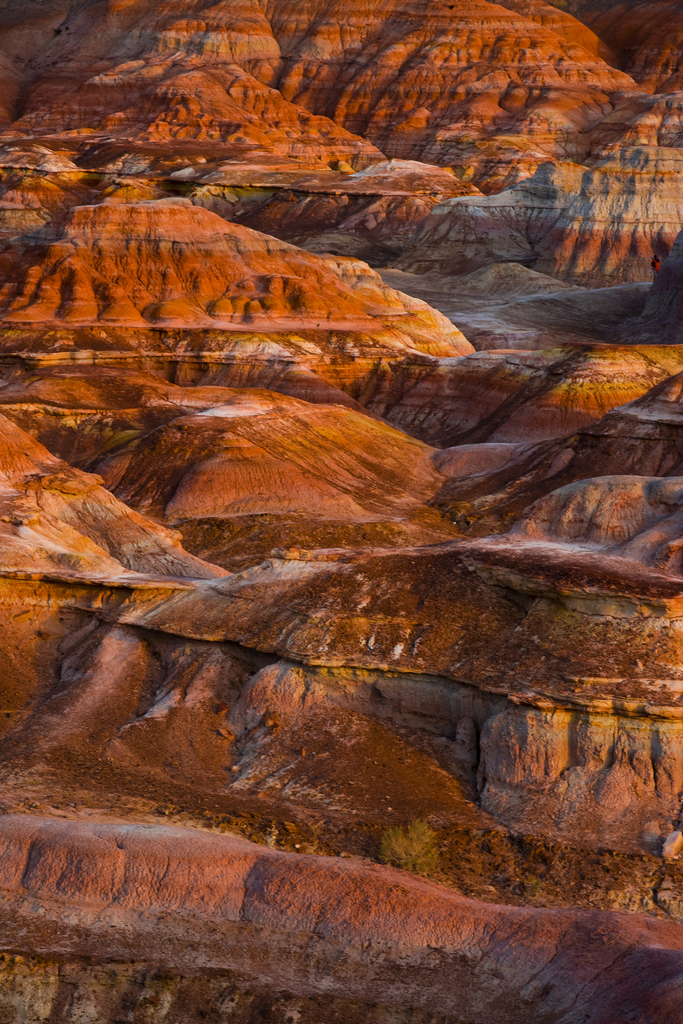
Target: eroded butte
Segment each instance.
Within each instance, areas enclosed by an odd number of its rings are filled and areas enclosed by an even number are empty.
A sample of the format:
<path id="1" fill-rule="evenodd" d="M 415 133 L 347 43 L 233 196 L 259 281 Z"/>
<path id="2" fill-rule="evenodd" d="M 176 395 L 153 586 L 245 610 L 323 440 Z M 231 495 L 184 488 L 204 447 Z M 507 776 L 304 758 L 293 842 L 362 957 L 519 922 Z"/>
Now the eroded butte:
<path id="1" fill-rule="evenodd" d="M 372 4 L 315 0 L 4 0 L 0 21 L 0 1019 L 8 1024 L 262 1024 L 681 1024 L 683 1007 L 683 10 L 680 0 L 504 0 L 377 0 Z"/>

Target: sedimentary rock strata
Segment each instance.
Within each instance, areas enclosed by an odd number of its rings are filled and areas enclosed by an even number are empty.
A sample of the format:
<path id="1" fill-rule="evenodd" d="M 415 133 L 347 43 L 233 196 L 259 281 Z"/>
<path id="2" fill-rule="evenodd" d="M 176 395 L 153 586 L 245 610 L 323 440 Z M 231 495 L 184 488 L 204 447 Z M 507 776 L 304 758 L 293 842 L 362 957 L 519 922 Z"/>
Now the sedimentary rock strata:
<path id="1" fill-rule="evenodd" d="M 383 1020 L 392 1020 L 400 1006 L 417 1005 L 423 1014 L 453 1021 L 465 1009 L 471 1021 L 485 1020 L 493 1012 L 505 1023 L 562 1012 L 565 1020 L 606 1021 L 626 1012 L 635 1020 L 673 1019 L 681 960 L 679 928 L 664 923 L 595 914 L 504 909 L 472 902 L 430 883 L 371 866 L 265 851 L 243 840 L 163 827 L 87 825 L 8 816 L 3 822 L 2 916 L 11 937 L 30 934 L 35 946 L 51 950 L 57 938 L 65 956 L 134 957 L 148 968 L 192 976 L 198 966 L 237 984 L 231 1007 L 245 1020 L 240 991 L 257 984 L 274 994 L 285 988 L 301 1003 L 300 1019 L 312 1020 L 310 1002 L 323 995 L 334 1007 L 346 999 L 360 1005 L 375 1001 L 376 985 L 383 987 Z M 489 981 L 474 984 L 472 945 Z M 325 985 L 310 970 L 311 962 L 330 965 Z M 596 977 L 595 958 L 609 958 L 611 967 Z M 92 991 L 95 1003 L 106 998 L 97 984 Z M 359 936 L 351 947 L 346 937 L 351 929 Z M 502 995 L 509 1008 L 499 1010 Z"/>
<path id="2" fill-rule="evenodd" d="M 666 3 L 385 0 L 372 4 L 183 0 L 5 0 L 0 20 L 0 1018 L 11 1024 L 228 1021 L 248 1024 L 679 1024 L 683 1011 L 683 547 L 682 379 L 683 110 L 677 6 Z"/>
<path id="3" fill-rule="evenodd" d="M 680 202 L 681 154 L 676 148 L 619 148 L 588 166 L 543 163 L 533 176 L 496 195 L 445 200 L 435 207 L 417 230 L 409 248 L 399 261 L 402 269 L 420 273 L 437 268 L 461 274 L 500 260 L 521 262 L 535 270 L 577 284 L 613 284 L 646 279 L 653 250 L 667 256 L 681 228 L 683 209 Z M 610 229 L 606 235 L 603 224 L 610 220 Z"/>
<path id="4" fill-rule="evenodd" d="M 458 502 L 461 496 L 471 510 L 486 515 L 502 516 L 503 521 L 518 515 L 536 499 L 570 482 L 615 475 L 662 476 L 680 476 L 681 462 L 679 432 L 680 402 L 682 381 L 680 374 L 675 374 L 653 388 L 639 399 L 614 409 L 601 419 L 564 438 L 510 450 L 511 461 L 497 464 L 491 472 L 467 479 L 455 476 L 446 484 L 437 501 Z"/>
<path id="5" fill-rule="evenodd" d="M 420 379 L 392 406 L 382 411 L 391 422 L 437 446 L 448 449 L 455 445 L 520 444 L 565 436 L 575 429 L 593 424 L 604 410 L 613 409 L 623 398 L 642 393 L 654 379 L 665 380 L 679 369 L 679 349 L 662 346 L 634 347 L 627 350 L 614 346 L 584 345 L 544 349 L 539 352 L 490 351 L 464 356 L 455 363 L 444 361 Z M 433 395 L 439 393 L 439 403 L 435 405 Z M 483 458 L 486 465 L 486 449 L 482 449 Z"/>

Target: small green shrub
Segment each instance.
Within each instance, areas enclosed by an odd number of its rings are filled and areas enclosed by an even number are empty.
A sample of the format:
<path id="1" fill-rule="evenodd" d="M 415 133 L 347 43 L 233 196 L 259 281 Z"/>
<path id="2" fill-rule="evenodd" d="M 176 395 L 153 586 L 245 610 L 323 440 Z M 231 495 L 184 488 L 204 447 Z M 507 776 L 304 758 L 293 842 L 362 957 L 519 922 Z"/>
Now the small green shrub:
<path id="1" fill-rule="evenodd" d="M 436 842 L 436 834 L 424 820 L 412 820 L 405 830 L 400 827 L 391 827 L 383 834 L 380 844 L 380 859 L 385 863 L 422 875 L 432 874 L 438 868 L 439 854 Z"/>

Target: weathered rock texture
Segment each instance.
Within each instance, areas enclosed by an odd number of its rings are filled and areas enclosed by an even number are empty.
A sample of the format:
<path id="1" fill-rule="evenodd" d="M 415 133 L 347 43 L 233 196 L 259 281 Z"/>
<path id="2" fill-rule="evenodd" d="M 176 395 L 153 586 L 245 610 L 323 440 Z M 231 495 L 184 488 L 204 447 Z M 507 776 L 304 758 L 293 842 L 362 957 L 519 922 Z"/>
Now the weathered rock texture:
<path id="1" fill-rule="evenodd" d="M 664 380 L 678 370 L 683 351 L 665 346 L 634 346 L 628 349 L 604 345 L 547 348 L 540 352 L 518 352 L 502 351 L 480 352 L 452 361 L 444 361 L 420 379 L 392 405 L 381 410 L 392 423 L 439 447 L 446 448 L 455 445 L 479 445 L 486 461 L 486 450 L 482 443 L 518 444 L 566 436 L 570 431 L 589 425 L 627 398 L 641 396 L 651 382 Z"/>
<path id="2" fill-rule="evenodd" d="M 221 571 L 184 552 L 174 535 L 138 515 L 101 487 L 101 478 L 74 469 L 54 457 L 41 445 L 5 418 L 1 416 L 3 513 L 2 520 L 1 566 L 3 573 L 27 578 L 54 575 L 58 578 L 126 579 L 128 572 L 172 576 L 210 577 L 219 575 Z"/>
<path id="3" fill-rule="evenodd" d="M 461 277 L 427 274 L 413 274 L 394 269 L 382 269 L 381 274 L 387 284 L 427 301 L 457 323 L 478 351 L 497 349 L 540 350 L 559 345 L 596 342 L 613 342 L 621 332 L 627 341 L 645 340 L 642 321 L 633 332 L 631 321 L 642 314 L 649 295 L 650 283 L 641 282 L 597 288 L 576 287 L 512 261 L 493 263 Z"/>
<path id="4" fill-rule="evenodd" d="M 638 319 L 627 320 L 620 330 L 621 337 L 627 342 L 633 336 L 676 344 L 683 340 L 683 231 L 680 232 L 668 257 L 663 263 L 650 292 L 643 312 Z"/>
<path id="5" fill-rule="evenodd" d="M 510 451 L 511 460 L 470 479 L 454 477 L 446 484 L 436 502 L 462 502 L 476 518 L 480 515 L 498 517 L 499 524 L 516 517 L 534 500 L 572 481 L 579 481 L 590 477 L 634 474 L 645 476 L 681 476 L 681 399 L 683 380 L 680 373 L 663 381 L 637 400 L 614 409 L 601 419 L 564 438 Z"/>
<path id="6" fill-rule="evenodd" d="M 588 168 L 567 163 L 542 165 L 532 177 L 492 197 L 459 197 L 441 202 L 422 223 L 399 264 L 402 269 L 422 273 L 439 268 L 440 272 L 464 273 L 500 260 L 514 260 L 540 272 L 579 284 L 599 285 L 646 279 L 653 251 L 667 256 L 683 223 L 681 196 L 683 156 L 679 149 L 651 148 L 620 148 Z"/>
<path id="7" fill-rule="evenodd" d="M 323 144 L 328 151 L 349 154 L 355 142 L 334 124 L 371 139 L 392 156 L 422 156 L 448 163 L 449 128 L 456 122 L 476 133 L 494 128 L 530 132 L 553 145 L 566 146 L 608 111 L 612 92 L 633 88 L 633 80 L 609 66 L 598 56 L 601 46 L 595 35 L 570 16 L 542 4 L 507 10 L 486 3 L 458 5 L 413 3 L 399 8 L 392 0 L 383 0 L 370 17 L 333 5 L 321 17 L 315 3 L 296 11 L 296 22 L 288 3 L 280 3 L 266 13 L 257 4 L 217 5 L 196 0 L 179 11 L 169 2 L 151 9 L 144 3 L 127 4 L 124 13 L 94 5 L 65 5 L 54 18 L 60 31 L 37 25 L 38 49 L 16 55 L 24 78 L 24 108 L 14 130 L 88 129 L 156 141 L 178 138 L 209 142 L 216 139 L 287 154 L 304 149 L 317 156 L 320 135 L 334 137 Z M 16 21 L 7 12 L 4 29 L 5 51 L 12 54 Z M 546 84 L 539 94 L 536 89 L 540 76 Z M 31 8 L 23 14 L 30 26 Z"/>
<path id="8" fill-rule="evenodd" d="M 683 85 L 681 54 L 681 44 L 683 40 L 683 21 L 680 3 L 663 0 L 650 4 L 631 0 L 625 3 L 603 3 L 592 0 L 572 0 L 567 8 L 593 28 L 597 35 L 610 46 L 621 67 L 625 70 L 647 91 L 664 93 L 679 91 Z"/>
<path id="9" fill-rule="evenodd" d="M 5 940 L 44 955 L 58 946 L 62 957 L 138 961 L 146 967 L 182 975 L 222 974 L 242 989 L 257 987 L 273 994 L 285 989 L 300 999 L 376 1003 L 379 985 L 387 1021 L 399 1007 L 421 1012 L 426 1020 L 471 1020 L 528 1021 L 530 1012 L 539 1020 L 607 1022 L 627 1013 L 633 1021 L 674 1021 L 678 1004 L 676 990 L 683 965 L 680 929 L 673 925 L 614 915 L 505 909 L 469 901 L 432 883 L 410 879 L 389 869 L 263 850 L 243 840 L 163 827 L 94 825 L 10 815 L 2 820 L 3 865 L 1 910 Z M 304 1002 L 299 1020 L 323 1020 Z M 595 974 L 595 963 L 608 960 L 611 966 Z M 231 1007 L 246 1021 L 238 996 Z"/>
<path id="10" fill-rule="evenodd" d="M 376 317 L 406 316 L 406 307 L 376 275 L 348 272 L 335 273 L 334 265 L 243 227 L 226 223 L 216 215 L 182 200 L 160 200 L 129 205 L 121 203 L 74 208 L 59 227 L 51 226 L 26 239 L 23 246 L 5 253 L 4 286 L 0 293 L 4 321 L 10 324 L 83 325 L 98 323 L 115 326 L 218 327 L 224 329 L 247 323 L 268 328 L 270 321 L 281 328 L 373 328 Z M 407 301 L 413 309 L 420 309 L 418 300 Z M 427 309 L 432 323 L 440 315 Z M 455 333 L 444 317 L 445 332 Z"/>
<path id="11" fill-rule="evenodd" d="M 251 1024 L 679 1024 L 683 1005 L 683 867 L 662 846 L 683 824 L 683 460 L 681 444 L 683 95 L 673 6 L 525 0 L 380 0 L 370 5 L 290 0 L 6 0 L 0 11 L 0 913 L 0 1018 L 14 1024 L 227 1021 Z M 418 819 L 435 831 L 426 866 L 451 888 L 377 865 L 385 829 Z M 652 253 L 663 265 L 650 288 Z"/>

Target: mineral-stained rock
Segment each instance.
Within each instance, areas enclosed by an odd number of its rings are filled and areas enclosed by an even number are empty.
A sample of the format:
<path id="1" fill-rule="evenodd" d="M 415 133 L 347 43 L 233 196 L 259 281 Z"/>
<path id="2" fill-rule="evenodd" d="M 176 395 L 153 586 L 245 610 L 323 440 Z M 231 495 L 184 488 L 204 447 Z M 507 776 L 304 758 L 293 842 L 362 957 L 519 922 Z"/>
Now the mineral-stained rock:
<path id="1" fill-rule="evenodd" d="M 344 176 L 344 180 L 302 179 L 296 183 L 296 190 L 279 191 L 262 204 L 251 203 L 233 213 L 233 217 L 241 223 L 300 245 L 313 252 L 330 252 L 367 258 L 376 265 L 384 263 L 400 254 L 415 230 L 439 201 L 446 196 L 477 194 L 479 190 L 443 169 L 413 161 L 394 160 L 373 165 L 358 173 Z"/>
<path id="2" fill-rule="evenodd" d="M 401 269 L 421 273 L 437 269 L 461 274 L 500 260 L 511 260 L 532 266 L 535 270 L 578 284 L 599 285 L 648 279 L 653 250 L 664 256 L 669 252 L 682 225 L 681 180 L 683 160 L 680 150 L 651 147 L 617 149 L 588 168 L 567 163 L 542 165 L 533 176 L 494 196 L 447 199 L 434 208 L 418 230 L 398 264 Z"/>
<path id="3" fill-rule="evenodd" d="M 540 352 L 493 351 L 476 353 L 454 361 L 442 361 L 394 402 L 381 408 L 369 403 L 392 423 L 438 447 L 488 442 L 518 444 L 566 436 L 570 431 L 585 427 L 626 398 L 640 397 L 655 380 L 663 381 L 679 368 L 683 352 L 664 346 L 622 348 L 615 346 L 592 345 L 548 348 Z"/>
<path id="4" fill-rule="evenodd" d="M 666 837 L 680 829 L 683 786 L 683 465 L 680 432 L 683 105 L 674 7 L 598 0 L 456 0 L 380 0 L 369 6 L 314 0 L 6 0 L 0 7 L 0 805 L 0 1018 L 14 1024 L 102 1020 L 319 1024 L 680 1024 L 681 929 L 646 914 L 683 920 L 680 863 L 662 855 Z M 381 866 L 327 858 L 332 851 L 377 858 L 389 848 L 385 828 L 418 820 L 433 828 L 444 879 L 487 904 Z M 572 902 L 638 911 L 621 917 L 561 910 Z M 651 288 L 652 252 L 663 266 Z M 167 814 L 178 828 L 149 825 Z"/>
<path id="5" fill-rule="evenodd" d="M 335 28 L 341 13 L 333 6 L 326 9 L 324 18 L 314 18 L 315 4 L 308 5 L 295 32 L 283 8 L 274 11 L 273 29 L 282 51 L 290 57 L 277 81 L 284 94 L 370 138 L 389 156 L 421 158 L 440 163 L 451 162 L 450 144 L 465 135 L 486 136 L 493 127 L 567 144 L 593 119 L 610 92 L 629 87 L 628 81 L 596 57 L 599 44 L 571 19 L 542 5 L 515 5 L 515 10 L 474 6 L 412 4 L 399 8 L 390 0 L 378 6 L 373 19 L 355 18 L 344 35 Z M 579 89 L 569 80 L 571 64 L 578 58 L 589 72 Z M 547 88 L 538 98 L 528 89 L 541 64 Z M 492 51 L 486 50 L 490 35 L 506 41 Z M 490 71 L 492 57 L 497 69 Z"/>
<path id="6" fill-rule="evenodd" d="M 397 728 L 405 746 L 388 755 L 396 765 L 396 783 L 381 793 L 410 815 L 415 748 L 421 751 L 425 801 L 431 813 L 450 817 L 458 806 L 458 786 L 469 787 L 468 774 L 477 766 L 484 808 L 512 826 L 554 833 L 564 824 L 591 839 L 637 849 L 645 822 L 677 815 L 682 743 L 680 614 L 683 579 L 618 554 L 521 536 L 393 551 L 290 551 L 223 581 L 171 581 L 146 592 L 131 579 L 128 592 L 90 582 L 73 592 L 62 587 L 35 601 L 35 614 L 46 626 L 36 654 L 51 665 L 46 676 L 12 660 L 8 680 L 17 689 L 0 754 L 12 764 L 46 758 L 94 757 L 135 776 L 160 779 L 183 772 L 184 786 L 287 801 L 322 808 L 371 806 L 372 740 L 388 752 L 397 745 L 385 732 Z M 462 765 L 454 740 L 465 717 L 482 733 L 478 762 Z M 20 650 L 28 627 L 10 617 L 12 650 Z M 18 584 L 5 581 L 1 597 L 8 609 L 17 608 Z M 354 749 L 353 795 L 340 738 Z M 309 764 L 306 749 L 312 758 L 333 754 L 330 766 Z M 608 789 L 618 785 L 621 795 L 610 812 Z M 267 665 L 256 671 L 257 649 Z M 71 621 L 70 640 L 59 637 Z"/>
<path id="7" fill-rule="evenodd" d="M 206 0 L 196 0 L 179 11 L 172 5 L 127 4 L 124 15 L 107 7 L 74 5 L 55 34 L 36 32 L 37 47 L 18 62 L 26 77 L 21 117 L 13 127 L 22 131 L 81 130 L 164 141 L 178 137 L 210 142 L 214 139 L 267 152 L 353 157 L 369 147 L 343 129 L 360 132 L 391 155 L 450 163 L 449 145 L 464 134 L 489 134 L 492 128 L 535 135 L 562 151 L 577 147 L 577 137 L 610 110 L 610 95 L 634 87 L 634 81 L 599 58 L 600 43 L 590 30 L 569 15 L 542 4 L 518 4 L 510 11 L 486 3 L 453 5 L 412 3 L 397 9 L 394 0 L 383 0 L 370 18 L 333 4 L 321 16 L 314 2 L 298 10 L 295 18 L 287 0 L 264 12 L 255 3 L 207 5 Z M 4 26 L 7 52 L 11 52 L 13 23 Z M 540 74 L 546 84 L 540 95 L 535 91 Z M 37 17 L 29 7 L 23 18 Z"/>
<path id="8" fill-rule="evenodd" d="M 648 92 L 668 93 L 680 90 L 683 85 L 683 66 L 681 60 L 681 43 L 683 39 L 683 17 L 679 1 L 659 0 L 654 3 L 631 2 L 602 3 L 591 0 L 572 0 L 569 6 L 573 13 L 583 20 L 611 47 L 621 66 Z"/>
<path id="9" fill-rule="evenodd" d="M 540 443 L 511 453 L 510 462 L 472 479 L 453 477 L 443 488 L 435 503 L 471 517 L 473 523 L 481 519 L 481 530 L 506 528 L 533 501 L 571 482 L 593 477 L 633 474 L 643 477 L 681 475 L 681 393 L 683 382 L 680 373 L 662 381 L 639 399 L 614 409 L 601 419 L 564 438 Z"/>
<path id="10" fill-rule="evenodd" d="M 393 313 L 379 293 L 357 300 L 318 259 L 303 256 L 298 250 L 238 226 L 228 225 L 214 214 L 183 201 L 165 200 L 131 205 L 124 204 L 78 207 L 68 214 L 63 226 L 47 228 L 28 242 L 22 267 L 20 253 L 6 250 L 3 269 L 5 284 L 0 300 L 9 323 L 103 323 L 122 326 L 145 326 L 156 322 L 169 326 L 229 327 L 237 323 L 281 322 L 283 326 L 341 325 L 346 321 L 369 326 L 373 312 Z M 398 301 L 393 309 L 403 311 Z"/>
<path id="11" fill-rule="evenodd" d="M 337 406 L 314 405 L 259 390 L 230 393 L 227 389 L 224 402 L 192 414 L 181 416 L 139 438 L 97 466 L 108 488 L 133 507 L 180 527 L 194 550 L 210 548 L 211 558 L 235 567 L 234 558 L 252 565 L 273 548 L 294 543 L 314 547 L 326 536 L 328 544 L 361 542 L 372 538 L 392 545 L 411 537 L 439 540 L 449 536 L 446 524 L 430 520 L 423 503 L 434 495 L 444 480 L 431 461 L 432 452 L 426 445 L 361 413 Z"/>
<path id="12" fill-rule="evenodd" d="M 212 577 L 221 574 L 219 568 L 204 563 L 185 552 L 174 535 L 134 512 L 101 487 L 101 478 L 78 471 L 54 457 L 41 445 L 4 417 L 0 417 L 2 436 L 1 473 L 3 514 L 1 525 L 3 535 L 1 560 L 3 573 L 31 578 L 50 577 L 64 578 L 135 579 L 137 573 L 198 577 Z"/>
<path id="13" fill-rule="evenodd" d="M 156 325 L 170 328 L 239 330 L 245 326 L 266 331 L 319 330 L 384 331 L 407 340 L 410 349 L 420 348 L 438 355 L 453 355 L 472 350 L 460 332 L 442 315 L 422 302 L 392 291 L 367 265 L 350 261 L 326 261 L 247 228 L 225 222 L 222 218 L 183 199 L 76 207 L 59 223 L 51 224 L 0 253 L 0 298 L 6 324 L 146 328 Z M 231 343 L 223 334 L 223 348 Z"/>
<path id="14" fill-rule="evenodd" d="M 25 816 L 5 816 L 0 827 L 4 849 L 1 911 L 6 944 L 40 955 L 58 946 L 61 957 L 137 961 L 156 972 L 172 969 L 180 976 L 205 973 L 239 979 L 231 1008 L 240 1010 L 239 988 L 251 987 L 267 995 L 286 988 L 302 1001 L 324 995 L 328 1004 L 350 999 L 360 1004 L 375 1003 L 380 989 L 387 1022 L 398 1009 L 419 1008 L 424 1020 L 456 1021 L 465 1010 L 468 1020 L 484 1023 L 494 1012 L 502 1024 L 512 1024 L 563 1012 L 565 1021 L 599 1024 L 627 1015 L 636 1022 L 674 1020 L 677 1005 L 676 984 L 682 961 L 680 930 L 669 923 L 609 914 L 503 908 L 468 900 L 435 884 L 377 866 L 267 851 L 241 839 L 150 825 L 100 825 Z M 301 1020 L 321 1021 L 303 1001 Z M 476 966 L 463 952 L 477 944 Z M 107 999 L 97 985 L 90 998 Z M 595 958 L 607 965 L 596 973 Z M 316 972 L 309 969 L 314 954 Z"/>

